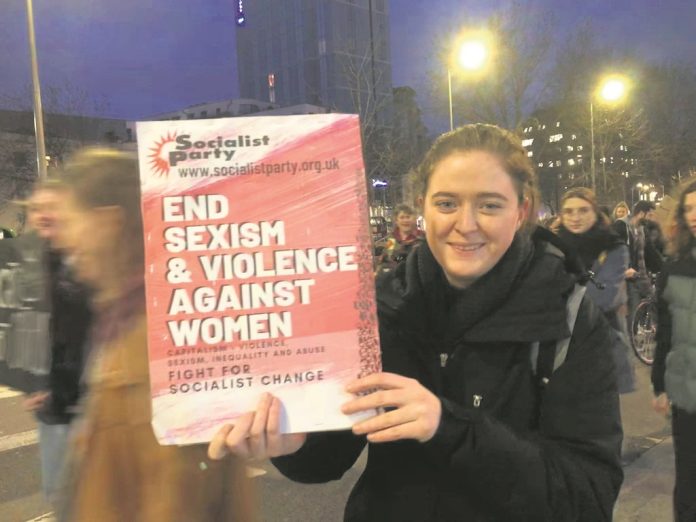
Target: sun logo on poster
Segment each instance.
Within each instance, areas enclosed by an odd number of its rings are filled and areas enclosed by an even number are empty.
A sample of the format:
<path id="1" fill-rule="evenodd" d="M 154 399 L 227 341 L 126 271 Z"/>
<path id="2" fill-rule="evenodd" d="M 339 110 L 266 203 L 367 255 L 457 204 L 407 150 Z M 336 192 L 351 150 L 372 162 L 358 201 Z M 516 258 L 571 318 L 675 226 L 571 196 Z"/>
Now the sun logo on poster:
<path id="1" fill-rule="evenodd" d="M 155 176 L 164 177 L 169 176 L 170 164 L 168 160 L 169 150 L 175 141 L 177 134 L 168 132 L 166 136 L 162 136 L 159 140 L 154 143 L 154 146 L 149 149 L 151 151 L 148 156 L 151 169 Z"/>

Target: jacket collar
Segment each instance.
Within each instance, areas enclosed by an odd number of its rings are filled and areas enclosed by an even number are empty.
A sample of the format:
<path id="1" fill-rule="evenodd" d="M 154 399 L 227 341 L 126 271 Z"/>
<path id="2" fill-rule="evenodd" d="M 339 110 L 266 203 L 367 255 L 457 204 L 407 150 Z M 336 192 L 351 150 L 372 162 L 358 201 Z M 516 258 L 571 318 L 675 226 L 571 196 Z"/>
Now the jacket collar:
<path id="1" fill-rule="evenodd" d="M 540 229 L 529 238 L 521 236 L 516 238 L 508 251 L 494 268 L 467 289 L 459 290 L 452 288 L 447 282 L 441 269 L 425 242 L 411 253 L 407 261 L 378 282 L 378 299 L 380 314 L 393 317 L 403 329 L 421 337 L 439 337 L 438 341 L 448 345 L 463 342 L 519 342 L 524 343 L 561 339 L 569 334 L 566 319 L 565 302 L 579 276 L 572 267 L 572 260 L 567 259 L 551 237 L 551 233 Z"/>

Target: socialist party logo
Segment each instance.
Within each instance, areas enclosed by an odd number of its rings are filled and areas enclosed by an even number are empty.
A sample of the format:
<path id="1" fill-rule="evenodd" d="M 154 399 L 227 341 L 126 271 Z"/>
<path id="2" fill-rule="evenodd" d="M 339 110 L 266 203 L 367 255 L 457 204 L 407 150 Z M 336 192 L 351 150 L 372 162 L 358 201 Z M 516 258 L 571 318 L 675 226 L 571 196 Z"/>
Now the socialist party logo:
<path id="1" fill-rule="evenodd" d="M 212 139 L 198 140 L 192 140 L 190 134 L 179 135 L 169 132 L 163 136 L 150 147 L 148 156 L 151 169 L 154 175 L 162 177 L 168 176 L 171 168 L 190 161 L 211 160 L 215 159 L 231 162 L 238 149 L 254 147 L 267 146 L 271 139 L 266 135 L 255 137 L 248 135 L 239 135 L 232 137 L 218 136 Z"/>
<path id="2" fill-rule="evenodd" d="M 168 176 L 171 164 L 168 160 L 168 156 L 169 152 L 173 147 L 174 142 L 176 138 L 176 133 L 167 133 L 167 136 L 162 136 L 159 140 L 155 142 L 154 146 L 150 148 L 150 153 L 148 156 L 152 173 L 156 176 Z"/>

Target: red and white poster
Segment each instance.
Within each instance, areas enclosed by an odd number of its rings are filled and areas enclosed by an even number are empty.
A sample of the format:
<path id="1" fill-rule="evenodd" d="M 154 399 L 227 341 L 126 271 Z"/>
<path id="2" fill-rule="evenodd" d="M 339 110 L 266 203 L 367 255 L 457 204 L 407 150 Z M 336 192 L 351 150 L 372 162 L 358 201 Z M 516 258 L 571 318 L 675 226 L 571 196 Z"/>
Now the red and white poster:
<path id="1" fill-rule="evenodd" d="M 351 397 L 343 390 L 347 382 L 380 369 L 371 246 L 358 117 L 353 115 L 326 114 L 177 121 L 143 122 L 137 124 L 145 238 L 148 338 L 154 431 L 161 444 L 186 444 L 208 441 L 221 425 L 256 407 L 260 394 L 269 391 L 283 402 L 283 431 L 288 432 L 320 431 L 349 428 L 357 418 L 343 415 L 339 407 Z"/>

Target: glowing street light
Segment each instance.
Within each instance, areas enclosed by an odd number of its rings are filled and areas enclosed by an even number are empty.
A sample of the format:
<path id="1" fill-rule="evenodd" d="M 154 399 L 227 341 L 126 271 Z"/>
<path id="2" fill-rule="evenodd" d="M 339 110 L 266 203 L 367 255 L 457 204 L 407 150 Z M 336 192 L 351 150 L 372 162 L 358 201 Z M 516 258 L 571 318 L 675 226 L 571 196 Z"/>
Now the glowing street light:
<path id="1" fill-rule="evenodd" d="M 625 94 L 626 90 L 626 85 L 624 81 L 618 78 L 611 78 L 606 80 L 601 88 L 600 93 L 601 98 L 607 101 L 617 101 L 621 99 Z"/>
<path id="2" fill-rule="evenodd" d="M 594 124 L 594 99 L 595 95 L 601 101 L 608 103 L 616 103 L 623 99 L 626 95 L 628 87 L 628 83 L 626 79 L 620 76 L 612 75 L 604 79 L 600 84 L 597 90 L 590 96 L 590 120 L 591 142 L 591 173 L 592 189 L 596 194 L 596 176 L 595 153 Z"/>
<path id="3" fill-rule="evenodd" d="M 468 34 L 461 38 L 454 47 L 453 55 L 447 66 L 450 130 L 454 129 L 453 114 L 452 87 L 452 65 L 471 73 L 483 71 L 490 60 L 490 37 L 480 32 L 473 34 Z"/>
<path id="4" fill-rule="evenodd" d="M 475 40 L 463 42 L 458 53 L 458 62 L 461 67 L 467 70 L 478 70 L 484 67 L 488 54 L 488 50 L 484 42 Z"/>

